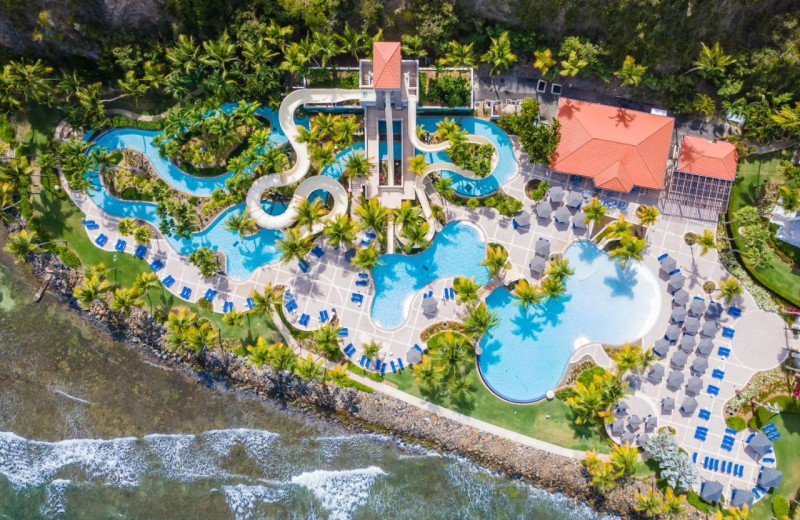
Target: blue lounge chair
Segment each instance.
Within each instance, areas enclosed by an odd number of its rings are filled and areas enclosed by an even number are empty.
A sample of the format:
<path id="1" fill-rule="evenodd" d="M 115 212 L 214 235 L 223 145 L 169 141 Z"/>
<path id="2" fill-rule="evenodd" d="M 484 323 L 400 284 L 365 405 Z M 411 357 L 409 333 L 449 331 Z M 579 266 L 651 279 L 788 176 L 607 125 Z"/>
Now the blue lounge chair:
<path id="1" fill-rule="evenodd" d="M 359 364 L 362 367 L 364 367 L 365 362 L 367 359 L 366 355 L 362 355 L 360 359 Z"/>
<path id="2" fill-rule="evenodd" d="M 708 386 L 707 390 L 708 394 L 715 396 L 719 394 L 719 387 L 712 385 L 708 385 Z"/>
<path id="3" fill-rule="evenodd" d="M 668 253 L 664 253 L 657 257 L 657 260 L 660 262 L 669 257 Z"/>
<path id="4" fill-rule="evenodd" d="M 620 201 L 619 204 L 619 209 L 623 212 L 625 212 L 627 209 L 629 205 L 630 204 L 626 201 Z"/>
<path id="5" fill-rule="evenodd" d="M 697 452 L 694 452 L 692 457 L 693 463 L 696 463 L 697 461 L 698 456 Z"/>
<path id="6" fill-rule="evenodd" d="M 95 221 L 93 220 L 87 219 L 83 219 L 82 221 L 82 225 L 87 226 L 91 224 L 95 224 Z"/>
<path id="7" fill-rule="evenodd" d="M 211 288 L 208 288 L 204 295 L 204 299 L 205 299 L 212 302 L 217 293 L 217 291 Z"/>
<path id="8" fill-rule="evenodd" d="M 143 259 L 147 252 L 147 247 L 143 245 L 138 245 L 136 249 L 135 250 L 134 255 L 136 258 Z"/>
<path id="9" fill-rule="evenodd" d="M 706 456 L 704 458 L 703 467 L 704 469 L 708 469 L 710 461 L 710 457 Z"/>
<path id="10" fill-rule="evenodd" d="M 301 260 L 298 264 L 299 269 L 304 273 L 307 273 L 309 268 L 309 264 L 304 260 Z"/>
<path id="11" fill-rule="evenodd" d="M 707 410 L 703 409 L 702 408 L 698 414 L 698 415 L 701 419 L 705 420 L 709 420 L 711 416 L 711 412 Z"/>
<path id="12" fill-rule="evenodd" d="M 382 376 L 385 375 L 387 365 L 384 361 L 383 363 L 382 361 L 380 369 L 380 373 Z"/>
<path id="13" fill-rule="evenodd" d="M 319 312 L 320 320 L 322 323 L 326 323 L 328 321 L 329 317 L 328 311 L 327 310 L 323 310 Z"/>
<path id="14" fill-rule="evenodd" d="M 402 360 L 403 359 L 398 358 L 397 361 L 400 369 L 401 371 L 404 367 Z"/>
<path id="15" fill-rule="evenodd" d="M 366 273 L 360 272 L 359 274 L 358 272 L 358 277 L 362 279 L 368 279 L 369 277 L 370 276 Z"/>
<path id="16" fill-rule="evenodd" d="M 355 283 L 356 285 L 361 287 L 365 287 L 368 285 L 368 281 L 366 280 L 357 280 Z"/>
<path id="17" fill-rule="evenodd" d="M 712 378 L 723 380 L 724 378 L 725 372 L 719 369 L 714 369 L 712 372 Z"/>
<path id="18" fill-rule="evenodd" d="M 734 329 L 727 327 L 723 327 L 722 336 L 722 337 L 730 339 L 734 337 L 735 331 Z"/>
<path id="19" fill-rule="evenodd" d="M 285 308 L 288 312 L 294 312 L 298 307 L 297 303 L 293 300 L 290 300 L 284 304 Z"/>
<path id="20" fill-rule="evenodd" d="M 114 247 L 115 250 L 119 252 L 123 252 L 125 249 L 127 244 L 125 240 L 119 239 L 118 239 Z"/>
<path id="21" fill-rule="evenodd" d="M 234 310 L 234 306 L 233 302 L 227 301 L 225 301 L 223 305 L 223 313 L 228 313 Z"/>
<path id="22" fill-rule="evenodd" d="M 171 275 L 169 275 L 163 279 L 162 282 L 163 283 L 165 287 L 169 288 L 170 287 L 175 283 L 175 278 Z"/>
<path id="23" fill-rule="evenodd" d="M 718 352 L 719 356 L 723 358 L 727 358 L 730 354 L 730 348 L 724 347 L 719 347 Z"/>
<path id="24" fill-rule="evenodd" d="M 190 288 L 184 286 L 180 294 L 180 297 L 186 300 L 190 298 L 192 292 Z"/>
<path id="25" fill-rule="evenodd" d="M 733 462 L 729 462 L 728 465 L 727 472 L 725 473 L 730 474 L 731 474 L 733 469 Z"/>
<path id="26" fill-rule="evenodd" d="M 753 488 L 751 491 L 757 500 L 761 498 L 761 492 L 760 494 L 757 488 Z"/>
<path id="27" fill-rule="evenodd" d="M 726 471 L 727 465 L 726 461 L 722 461 L 720 471 L 724 473 Z"/>
<path id="28" fill-rule="evenodd" d="M 248 309 L 252 309 L 256 307 L 256 305 L 254 301 L 251 297 L 249 297 L 246 299 L 246 303 L 248 307 Z"/>
<path id="29" fill-rule="evenodd" d="M 301 326 L 308 326 L 310 319 L 310 315 L 303 313 L 299 319 L 298 322 Z"/>
<path id="30" fill-rule="evenodd" d="M 370 239 L 375 240 L 373 239 L 377 239 L 377 234 L 376 234 L 373 232 L 365 232 L 365 236 L 366 236 Z"/>
<path id="31" fill-rule="evenodd" d="M 106 244 L 108 240 L 107 236 L 101 233 L 95 240 L 95 242 L 98 246 L 102 247 Z"/>
<path id="32" fill-rule="evenodd" d="M 163 262 L 159 259 L 155 259 L 154 261 L 150 263 L 150 268 L 155 272 L 161 270 L 164 266 Z"/>
<path id="33" fill-rule="evenodd" d="M 396 366 L 394 361 L 390 361 L 390 365 L 392 370 L 392 373 L 395 373 L 396 371 Z"/>
<path id="34" fill-rule="evenodd" d="M 370 240 L 366 239 L 361 239 L 363 240 L 359 243 L 362 247 L 366 247 L 370 246 Z"/>
<path id="35" fill-rule="evenodd" d="M 762 463 L 774 463 L 775 461 L 775 459 L 773 458 L 763 458 L 762 461 Z"/>
<path id="36" fill-rule="evenodd" d="M 371 363 L 371 359 L 366 359 L 364 367 L 367 368 L 369 368 Z"/>
<path id="37" fill-rule="evenodd" d="M 341 337 L 347 337 L 349 333 L 348 328 L 340 328 L 338 332 L 338 336 Z"/>
<path id="38" fill-rule="evenodd" d="M 321 257 L 325 255 L 324 250 L 319 246 L 315 246 L 311 251 L 312 254 L 318 258 L 323 258 Z"/>
<path id="39" fill-rule="evenodd" d="M 364 296 L 359 293 L 352 293 L 351 298 L 351 302 L 353 302 L 359 304 L 359 305 L 363 303 L 363 297 Z"/>
<path id="40" fill-rule="evenodd" d="M 742 310 L 736 306 L 732 305 L 731 305 L 728 310 L 729 315 L 733 316 L 734 317 L 740 317 L 742 312 Z"/>
<path id="41" fill-rule="evenodd" d="M 455 292 L 453 288 L 448 288 L 450 295 L 450 299 L 454 300 L 455 298 Z"/>
<path id="42" fill-rule="evenodd" d="M 738 433 L 738 431 L 734 429 L 730 428 L 726 428 L 725 433 L 733 437 L 734 436 Z"/>
<path id="43" fill-rule="evenodd" d="M 677 268 L 675 269 L 669 273 L 670 276 L 680 273 L 680 268 Z"/>
<path id="44" fill-rule="evenodd" d="M 714 459 L 714 466 L 713 470 L 716 471 L 720 470 L 719 469 L 719 461 L 718 459 Z"/>

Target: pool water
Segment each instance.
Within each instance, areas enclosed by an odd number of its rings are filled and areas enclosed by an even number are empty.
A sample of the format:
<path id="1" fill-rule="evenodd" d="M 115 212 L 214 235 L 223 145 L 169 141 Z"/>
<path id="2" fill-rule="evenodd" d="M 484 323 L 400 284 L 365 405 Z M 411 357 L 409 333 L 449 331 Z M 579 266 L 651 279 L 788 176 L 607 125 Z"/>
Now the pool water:
<path id="1" fill-rule="evenodd" d="M 600 342 L 614 345 L 637 340 L 650 330 L 655 323 L 661 304 L 661 296 L 655 276 L 641 265 L 632 265 L 625 270 L 615 261 L 587 240 L 570 245 L 565 254 L 576 273 L 567 280 L 567 291 L 564 297 L 549 301 L 525 311 L 505 288 L 498 288 L 485 299 L 488 307 L 498 313 L 501 322 L 482 341 L 482 353 L 478 358 L 478 367 L 485 383 L 500 397 L 517 402 L 530 402 L 540 399 L 558 384 L 577 343 Z"/>
<path id="2" fill-rule="evenodd" d="M 400 327 L 408 317 L 411 303 L 415 294 L 424 287 L 437 279 L 457 276 L 474 277 L 479 284 L 486 284 L 489 280 L 488 270 L 479 263 L 485 258 L 485 243 L 479 231 L 473 225 L 456 221 L 447 225 L 437 234 L 429 248 L 417 255 L 411 256 L 396 254 L 388 254 L 380 257 L 381 264 L 374 268 L 372 274 L 375 282 L 376 292 L 371 309 L 371 316 L 374 323 L 383 329 L 394 329 Z M 441 300 L 441 294 L 435 294 L 436 299 Z"/>

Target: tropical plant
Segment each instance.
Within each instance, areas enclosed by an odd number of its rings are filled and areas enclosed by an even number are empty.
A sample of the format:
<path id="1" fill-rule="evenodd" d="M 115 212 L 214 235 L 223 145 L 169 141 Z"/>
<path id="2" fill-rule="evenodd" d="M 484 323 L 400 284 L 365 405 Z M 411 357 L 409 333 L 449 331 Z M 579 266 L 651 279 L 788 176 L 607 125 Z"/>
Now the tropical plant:
<path id="1" fill-rule="evenodd" d="M 135 228 L 133 232 L 133 238 L 137 244 L 145 244 L 149 243 L 152 237 L 152 232 L 148 226 L 142 225 Z"/>
<path id="2" fill-rule="evenodd" d="M 800 131 L 800 102 L 796 102 L 794 107 L 786 106 L 781 107 L 778 111 L 770 116 L 773 121 L 783 128 L 793 133 Z"/>
<path id="3" fill-rule="evenodd" d="M 362 345 L 363 356 L 364 355 L 368 358 L 372 359 L 376 359 L 382 347 L 382 345 L 373 339 Z"/>
<path id="4" fill-rule="evenodd" d="M 270 346 L 263 337 L 258 337 L 255 344 L 247 347 L 245 352 L 247 356 L 247 365 L 255 366 L 261 368 L 264 364 L 268 364 L 270 351 Z"/>
<path id="5" fill-rule="evenodd" d="M 544 273 L 549 277 L 554 278 L 561 282 L 565 282 L 567 278 L 571 276 L 575 273 L 574 269 L 570 267 L 568 258 L 562 256 L 549 261 Z"/>
<path id="6" fill-rule="evenodd" d="M 431 357 L 425 354 L 423 354 L 420 362 L 412 366 L 412 373 L 417 384 L 423 389 L 427 391 L 431 390 L 434 385 L 438 382 L 440 374 Z"/>
<path id="7" fill-rule="evenodd" d="M 345 168 L 344 173 L 349 180 L 357 177 L 365 177 L 369 172 L 370 163 L 364 153 L 360 149 L 348 156 L 345 162 Z"/>
<path id="8" fill-rule="evenodd" d="M 190 253 L 188 259 L 191 264 L 198 268 L 202 277 L 208 279 L 212 278 L 216 275 L 220 268 L 220 264 L 216 252 L 208 247 L 201 247 Z"/>
<path id="9" fill-rule="evenodd" d="M 619 246 L 611 250 L 609 254 L 610 256 L 620 262 L 624 270 L 631 260 L 638 262 L 643 259 L 643 252 L 646 246 L 645 240 L 631 235 L 625 235 L 621 237 Z"/>
<path id="10" fill-rule="evenodd" d="M 328 239 L 328 243 L 335 248 L 352 245 L 356 239 L 357 225 L 355 221 L 345 214 L 341 214 L 325 222 L 323 229 L 323 235 Z"/>
<path id="11" fill-rule="evenodd" d="M 621 69 L 617 70 L 614 75 L 620 78 L 623 86 L 637 86 L 641 81 L 647 68 L 647 67 L 636 63 L 635 57 L 627 55 L 624 60 Z"/>
<path id="12" fill-rule="evenodd" d="M 553 277 L 546 277 L 541 281 L 540 288 L 541 294 L 548 299 L 552 299 L 560 297 L 566 292 L 566 286 L 564 282 L 557 278 Z"/>
<path id="13" fill-rule="evenodd" d="M 303 235 L 298 228 L 290 228 L 283 231 L 283 239 L 276 241 L 276 248 L 281 254 L 281 261 L 285 263 L 291 262 L 294 259 L 302 260 L 311 249 L 313 242 L 313 237 Z"/>
<path id="14" fill-rule="evenodd" d="M 315 361 L 310 354 L 304 359 L 299 359 L 294 368 L 294 373 L 298 375 L 303 380 L 307 381 L 320 379 L 323 374 L 322 361 Z"/>
<path id="15" fill-rule="evenodd" d="M 453 282 L 453 287 L 456 297 L 457 302 L 461 304 L 472 304 L 478 301 L 478 292 L 480 289 L 480 285 L 475 281 L 474 277 L 469 278 L 463 277 L 456 277 Z"/>
<path id="16" fill-rule="evenodd" d="M 349 380 L 347 366 L 341 363 L 330 369 L 326 370 L 325 377 L 327 380 L 341 387 L 348 386 Z"/>
<path id="17" fill-rule="evenodd" d="M 24 263 L 29 254 L 41 252 L 41 248 L 37 242 L 37 232 L 23 229 L 18 232 L 10 233 L 8 237 L 7 242 L 3 249 L 13 255 L 16 263 Z"/>
<path id="18" fill-rule="evenodd" d="M 606 226 L 607 234 L 608 238 L 615 238 L 619 239 L 630 234 L 633 227 L 631 223 L 627 222 L 624 215 L 620 214 L 617 219 Z"/>
<path id="19" fill-rule="evenodd" d="M 624 346 L 612 352 L 610 356 L 617 366 L 617 372 L 620 377 L 627 372 L 631 370 L 635 370 L 639 367 L 639 363 L 642 352 L 641 345 L 625 344 Z"/>
<path id="20" fill-rule="evenodd" d="M 255 232 L 258 228 L 255 219 L 249 216 L 247 208 L 245 208 L 237 215 L 231 215 L 224 223 L 224 227 L 228 230 L 236 233 L 241 236 L 247 235 Z"/>
<path id="21" fill-rule="evenodd" d="M 597 198 L 592 198 L 591 201 L 582 208 L 585 214 L 585 222 L 595 225 L 603 221 L 607 211 L 607 209 Z"/>
<path id="22" fill-rule="evenodd" d="M 569 54 L 566 59 L 560 62 L 561 68 L 560 75 L 570 77 L 575 77 L 588 65 L 588 61 L 580 58 L 576 51 L 572 50 Z"/>
<path id="23" fill-rule="evenodd" d="M 381 263 L 378 256 L 377 250 L 374 244 L 370 246 L 358 248 L 350 263 L 355 267 L 368 271 L 372 271 L 372 269 Z"/>
<path id="24" fill-rule="evenodd" d="M 648 227 L 656 223 L 660 214 L 659 211 L 655 205 L 650 206 L 642 204 L 637 209 L 635 214 L 639 221 L 641 225 Z"/>
<path id="25" fill-rule="evenodd" d="M 208 320 L 203 320 L 193 327 L 189 328 L 186 332 L 186 347 L 197 353 L 201 353 L 206 350 L 214 346 L 218 338 L 218 333 Z"/>
<path id="26" fill-rule="evenodd" d="M 688 490 L 692 488 L 699 478 L 697 467 L 686 452 L 681 451 L 673 434 L 667 429 L 662 429 L 651 437 L 646 444 L 647 451 L 658 465 L 660 477 L 672 488 L 679 490 Z"/>
<path id="27" fill-rule="evenodd" d="M 152 313 L 153 307 L 150 292 L 161 287 L 161 284 L 156 273 L 149 271 L 144 271 L 137 276 L 132 285 L 139 293 L 146 295 Z"/>
<path id="28" fill-rule="evenodd" d="M 704 229 L 702 234 L 698 235 L 695 235 L 695 243 L 701 247 L 700 256 L 705 256 L 710 249 L 716 249 L 716 239 L 713 233 L 708 229 Z"/>
<path id="29" fill-rule="evenodd" d="M 199 323 L 198 317 L 185 308 L 181 308 L 178 312 L 169 312 L 165 325 L 168 331 L 165 337 L 165 343 L 168 349 L 182 351 L 186 348 L 186 344 L 188 331 Z"/>
<path id="30" fill-rule="evenodd" d="M 542 50 L 534 51 L 534 59 L 533 67 L 539 70 L 543 77 L 547 77 L 548 72 L 558 63 L 554 58 L 550 47 Z"/>
<path id="31" fill-rule="evenodd" d="M 638 449 L 630 445 L 630 443 L 626 443 L 623 445 L 615 445 L 612 449 L 610 460 L 612 466 L 620 473 L 624 476 L 631 475 L 635 472 L 637 463 L 639 459 L 638 454 Z"/>
<path id="32" fill-rule="evenodd" d="M 610 463 L 600 462 L 591 474 L 592 478 L 591 483 L 601 494 L 605 494 L 615 488 L 617 484 L 617 480 L 621 475 L 619 471 Z"/>
<path id="33" fill-rule="evenodd" d="M 421 176 L 424 172 L 428 165 L 423 155 L 419 154 L 409 158 L 408 161 L 409 166 L 409 170 L 416 174 L 417 176 Z"/>
<path id="34" fill-rule="evenodd" d="M 473 43 L 463 44 L 453 40 L 449 42 L 444 56 L 439 59 L 439 64 L 445 66 L 470 68 L 475 66 L 476 62 L 473 47 Z"/>
<path id="35" fill-rule="evenodd" d="M 120 219 L 117 225 L 117 229 L 123 236 L 127 236 L 131 235 L 138 225 L 135 219 L 129 217 Z"/>
<path id="36" fill-rule="evenodd" d="M 736 278 L 730 277 L 719 282 L 718 289 L 726 304 L 729 304 L 734 298 L 743 293 L 743 288 L 739 281 Z"/>
<path id="37" fill-rule="evenodd" d="M 134 287 L 128 288 L 118 288 L 114 293 L 109 304 L 109 308 L 126 316 L 130 315 L 131 312 L 134 307 L 140 307 L 145 304 L 141 297 L 142 293 L 138 288 Z"/>
<path id="38" fill-rule="evenodd" d="M 383 233 L 388 220 L 389 210 L 381 205 L 378 198 L 374 198 L 364 201 L 356 207 L 355 211 L 362 221 L 362 227 L 365 229 L 371 228 L 377 233 Z"/>
<path id="39" fill-rule="evenodd" d="M 250 298 L 253 302 L 250 312 L 255 314 L 259 314 L 265 317 L 270 316 L 272 310 L 277 306 L 282 304 L 283 298 L 283 291 L 273 286 L 269 281 L 265 286 L 262 292 L 260 292 L 255 288 L 250 294 Z"/>
<path id="40" fill-rule="evenodd" d="M 645 494 L 637 491 L 634 496 L 636 503 L 633 508 L 647 518 L 654 518 L 660 515 L 664 508 L 664 502 L 661 494 L 652 489 Z"/>
<path id="41" fill-rule="evenodd" d="M 529 283 L 527 279 L 521 278 L 523 279 L 518 280 L 514 288 L 513 294 L 517 299 L 517 303 L 527 310 L 530 306 L 539 304 L 543 299 L 543 295 L 541 289 L 538 287 Z"/>
<path id="42" fill-rule="evenodd" d="M 335 358 L 341 355 L 339 344 L 338 330 L 338 326 L 331 322 L 313 331 L 313 338 L 318 349 L 325 353 L 328 358 Z"/>
<path id="43" fill-rule="evenodd" d="M 664 492 L 662 516 L 667 519 L 677 518 L 683 515 L 686 511 L 685 502 L 686 504 L 686 495 L 676 495 L 672 487 L 667 487 Z"/>
<path id="44" fill-rule="evenodd" d="M 468 306 L 462 321 L 465 333 L 471 336 L 476 341 L 478 340 L 490 330 L 499 324 L 499 319 L 496 312 L 489 309 L 484 301 L 478 304 Z"/>
<path id="45" fill-rule="evenodd" d="M 269 366 L 278 372 L 292 372 L 297 363 L 297 357 L 292 348 L 278 341 L 270 346 L 267 358 Z"/>
<path id="46" fill-rule="evenodd" d="M 299 226 L 306 226 L 309 233 L 311 233 L 315 224 L 321 221 L 321 220 L 328 212 L 321 200 L 317 198 L 313 200 L 304 199 L 299 202 L 296 207 L 296 220 Z"/>
<path id="47" fill-rule="evenodd" d="M 517 61 L 517 57 L 512 51 L 508 31 L 505 31 L 496 38 L 491 38 L 491 42 L 488 51 L 482 55 L 481 60 L 490 65 L 490 75 L 495 76 L 504 72 Z"/>
<path id="48" fill-rule="evenodd" d="M 234 309 L 222 315 L 222 320 L 225 325 L 231 328 L 237 328 L 243 326 L 247 316 L 247 313 Z"/>
<path id="49" fill-rule="evenodd" d="M 704 77 L 717 79 L 723 76 L 727 67 L 737 62 L 736 59 L 729 55 L 725 54 L 719 42 L 715 42 L 713 46 L 709 47 L 705 43 L 701 42 L 701 50 L 697 61 L 693 62 L 695 67 L 686 72 L 699 71 Z"/>
<path id="50" fill-rule="evenodd" d="M 92 276 L 84 279 L 82 284 L 74 288 L 73 293 L 79 306 L 85 309 L 90 307 L 96 302 L 101 300 L 101 295 L 114 289 L 113 284 L 96 276 Z"/>
<path id="51" fill-rule="evenodd" d="M 491 277 L 498 277 L 504 270 L 508 269 L 512 266 L 508 260 L 508 252 L 502 245 L 489 245 L 487 249 L 487 256 L 479 263 L 486 267 Z"/>
<path id="52" fill-rule="evenodd" d="M 402 228 L 410 227 L 419 225 L 423 218 L 421 209 L 417 206 L 413 206 L 409 200 L 406 200 L 401 203 L 401 206 L 394 211 L 394 221 Z"/>
<path id="53" fill-rule="evenodd" d="M 421 58 L 427 56 L 427 52 L 425 49 L 425 41 L 418 35 L 404 34 L 401 38 L 403 55 L 407 55 L 416 58 Z"/>
<path id="54" fill-rule="evenodd" d="M 430 228 L 428 222 L 422 221 L 402 228 L 401 236 L 406 240 L 405 251 L 408 253 L 412 252 L 414 249 L 427 247 L 429 244 L 427 237 Z"/>

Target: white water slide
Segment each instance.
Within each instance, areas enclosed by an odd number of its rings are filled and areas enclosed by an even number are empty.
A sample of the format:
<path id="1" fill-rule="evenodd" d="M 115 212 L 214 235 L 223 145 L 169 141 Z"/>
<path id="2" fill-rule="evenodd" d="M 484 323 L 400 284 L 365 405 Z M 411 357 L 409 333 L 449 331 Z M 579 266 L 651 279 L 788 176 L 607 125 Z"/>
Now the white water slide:
<path id="1" fill-rule="evenodd" d="M 298 142 L 299 133 L 294 118 L 295 110 L 306 104 L 329 104 L 352 100 L 368 101 L 376 98 L 373 90 L 321 89 L 302 89 L 293 92 L 286 96 L 279 109 L 279 122 L 281 129 L 295 152 L 295 164 L 288 170 L 258 178 L 248 191 L 246 198 L 248 213 L 260 227 L 270 229 L 283 229 L 291 225 L 296 219 L 297 205 L 316 190 L 324 190 L 332 195 L 334 203 L 332 210 L 325 218 L 326 220 L 347 212 L 348 197 L 346 191 L 336 179 L 327 176 L 317 175 L 309 178 L 299 184 L 285 212 L 278 215 L 270 215 L 261 206 L 261 195 L 268 189 L 290 185 L 298 182 L 306 176 L 311 165 L 307 144 Z"/>

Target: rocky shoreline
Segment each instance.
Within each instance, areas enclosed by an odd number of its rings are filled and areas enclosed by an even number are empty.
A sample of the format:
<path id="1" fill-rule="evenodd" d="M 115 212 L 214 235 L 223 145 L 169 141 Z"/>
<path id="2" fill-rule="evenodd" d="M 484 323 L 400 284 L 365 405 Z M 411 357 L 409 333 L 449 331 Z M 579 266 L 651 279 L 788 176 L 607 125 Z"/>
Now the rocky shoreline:
<path id="1" fill-rule="evenodd" d="M 222 348 L 211 349 L 200 356 L 182 355 L 168 350 L 164 345 L 165 328 L 144 310 L 135 308 L 128 319 L 98 304 L 86 311 L 78 307 L 71 290 L 83 280 L 83 274 L 66 266 L 53 254 L 32 254 L 29 263 L 33 275 L 41 281 L 47 272 L 51 274 L 50 291 L 89 321 L 99 326 L 114 337 L 142 351 L 173 368 L 181 368 L 241 390 L 254 392 L 262 398 L 275 400 L 294 409 L 336 421 L 356 431 L 386 433 L 406 442 L 441 452 L 465 457 L 490 470 L 523 480 L 537 487 L 568 496 L 587 504 L 599 512 L 626 518 L 642 518 L 634 509 L 634 492 L 650 490 L 651 482 L 629 479 L 605 496 L 598 494 L 590 484 L 590 478 L 580 462 L 518 444 L 423 410 L 380 393 L 367 393 L 351 388 L 340 388 L 334 385 L 304 381 L 292 375 L 273 372 L 267 367 L 248 366 L 243 359 Z M 690 516 L 700 518 L 695 510 Z"/>

